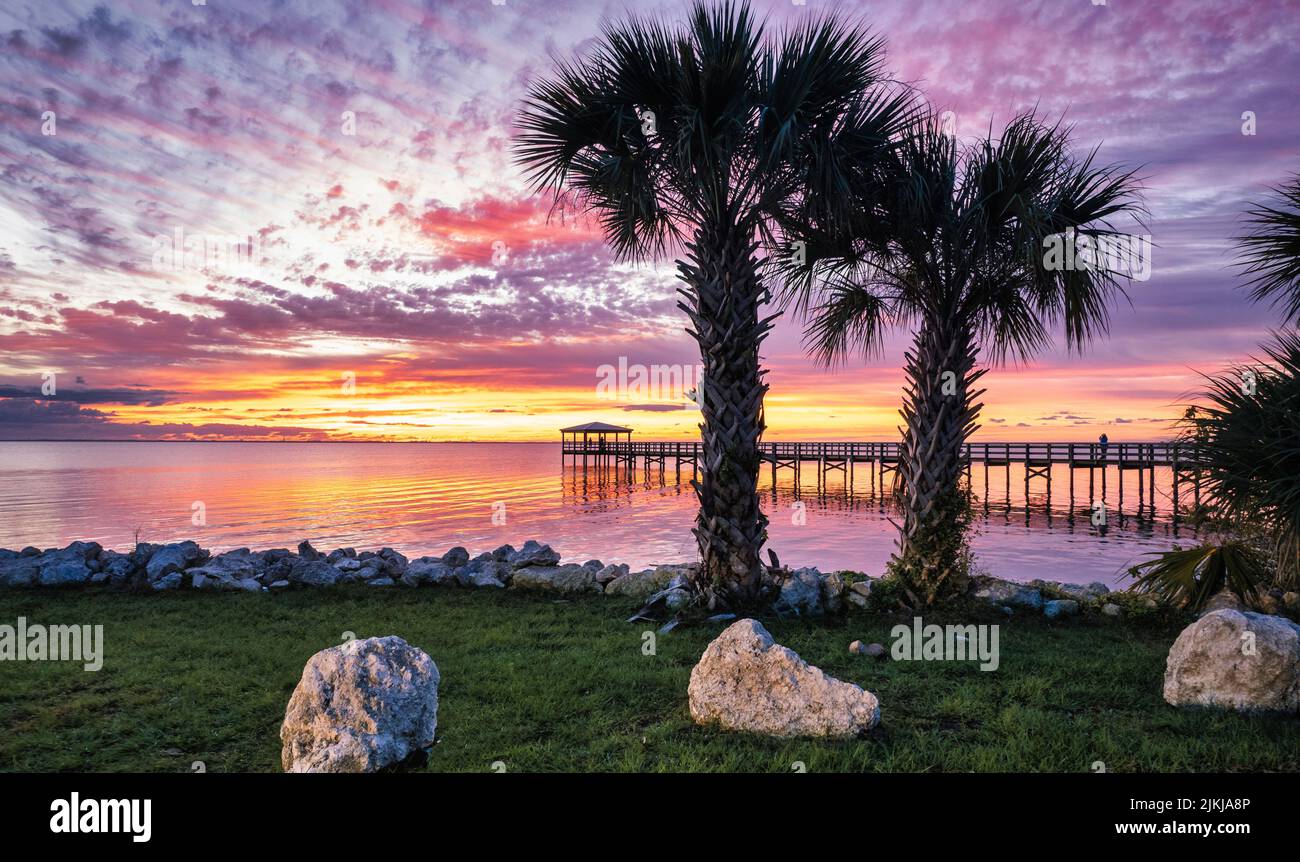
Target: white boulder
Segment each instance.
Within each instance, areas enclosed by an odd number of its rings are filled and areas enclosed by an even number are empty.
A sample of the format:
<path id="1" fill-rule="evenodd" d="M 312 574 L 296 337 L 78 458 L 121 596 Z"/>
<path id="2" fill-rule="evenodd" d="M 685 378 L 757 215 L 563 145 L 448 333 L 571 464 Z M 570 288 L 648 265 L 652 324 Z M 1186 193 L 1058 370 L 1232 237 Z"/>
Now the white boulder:
<path id="1" fill-rule="evenodd" d="M 775 736 L 854 737 L 866 732 L 880 721 L 878 698 L 856 685 L 838 680 L 802 660 L 795 652 L 778 644 L 758 621 L 744 618 L 725 629 L 707 648 L 691 674 L 688 692 L 690 713 L 698 724 L 720 724 L 723 728 Z"/>
<path id="2" fill-rule="evenodd" d="M 395 636 L 356 640 L 315 653 L 308 661 L 288 705 L 281 730 L 282 766 L 286 772 L 371 772 L 401 762 L 413 753 L 430 747 L 435 740 L 440 674 L 429 655 Z"/>
<path id="3" fill-rule="evenodd" d="M 1203 615 L 1181 632 L 1168 653 L 1163 692 L 1165 700 L 1175 706 L 1193 705 L 1226 708 L 1244 712 L 1273 712 L 1293 715 L 1300 712 L 1300 626 L 1282 617 L 1225 609 Z"/>

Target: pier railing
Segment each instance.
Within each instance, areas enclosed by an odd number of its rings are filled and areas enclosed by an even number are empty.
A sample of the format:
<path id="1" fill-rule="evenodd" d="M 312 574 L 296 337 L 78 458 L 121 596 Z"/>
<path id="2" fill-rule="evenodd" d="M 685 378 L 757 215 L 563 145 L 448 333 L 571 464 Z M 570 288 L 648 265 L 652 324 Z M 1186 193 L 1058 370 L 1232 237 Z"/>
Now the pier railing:
<path id="1" fill-rule="evenodd" d="M 990 466 L 1024 464 L 1035 467 L 1062 464 L 1084 467 L 1118 467 L 1122 469 L 1148 469 L 1155 466 L 1193 467 L 1197 458 L 1191 447 L 1178 442 L 1120 442 L 1103 445 L 1097 442 L 972 442 L 963 446 L 965 460 Z M 759 447 L 764 461 L 786 465 L 799 462 L 896 462 L 902 445 L 897 442 L 782 442 L 764 442 Z M 588 441 L 566 441 L 563 445 L 563 455 L 631 459 L 672 459 L 695 461 L 701 456 L 700 442 L 605 441 L 593 439 Z"/>

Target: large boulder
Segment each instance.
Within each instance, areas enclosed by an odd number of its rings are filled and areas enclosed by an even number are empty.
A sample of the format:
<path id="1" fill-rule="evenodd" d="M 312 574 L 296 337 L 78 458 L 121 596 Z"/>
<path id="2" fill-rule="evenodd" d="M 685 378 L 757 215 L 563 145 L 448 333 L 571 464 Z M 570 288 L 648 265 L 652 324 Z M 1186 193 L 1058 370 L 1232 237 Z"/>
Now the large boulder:
<path id="1" fill-rule="evenodd" d="M 155 582 L 173 573 L 200 565 L 208 559 L 208 552 L 200 547 L 193 541 L 188 540 L 182 542 L 160 546 L 150 555 L 145 567 L 150 583 Z"/>
<path id="2" fill-rule="evenodd" d="M 430 747 L 435 740 L 440 676 L 436 665 L 426 653 L 395 636 L 356 640 L 315 653 L 308 661 L 288 705 L 281 731 L 283 769 L 287 772 L 370 772 L 400 763 L 413 754 Z"/>
<path id="3" fill-rule="evenodd" d="M 707 648 L 691 674 L 688 692 L 691 717 L 700 724 L 716 723 L 727 729 L 779 736 L 855 737 L 869 730 L 879 722 L 880 712 L 878 698 L 854 684 L 836 680 L 803 660 L 791 650 L 776 643 L 764 627 L 754 619 L 744 619 L 730 625 Z"/>
<path id="4" fill-rule="evenodd" d="M 1300 711 L 1300 626 L 1284 618 L 1222 608 L 1204 615 L 1181 632 L 1168 653 L 1163 692 L 1165 700 L 1175 706 L 1195 705 L 1227 708 L 1245 712 L 1273 712 L 1293 715 Z"/>
<path id="5" fill-rule="evenodd" d="M 514 570 L 510 585 L 512 589 L 517 589 L 573 595 L 604 592 L 602 586 L 597 582 L 593 571 L 580 565 L 571 564 L 563 566 L 530 566 Z"/>

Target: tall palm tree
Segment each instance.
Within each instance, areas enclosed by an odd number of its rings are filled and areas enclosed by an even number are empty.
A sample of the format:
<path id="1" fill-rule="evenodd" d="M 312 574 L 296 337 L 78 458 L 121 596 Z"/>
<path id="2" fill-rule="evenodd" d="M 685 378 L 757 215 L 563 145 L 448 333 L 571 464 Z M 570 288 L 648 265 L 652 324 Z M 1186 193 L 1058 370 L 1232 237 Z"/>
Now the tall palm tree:
<path id="1" fill-rule="evenodd" d="M 1250 232 L 1238 238 L 1241 250 L 1241 263 L 1246 273 L 1252 277 L 1247 283 L 1254 301 L 1268 300 L 1283 308 L 1287 321 L 1300 323 L 1300 173 L 1275 190 L 1275 200 L 1270 204 L 1259 204 L 1247 214 Z"/>
<path id="2" fill-rule="evenodd" d="M 1031 113 L 1015 117 L 996 140 L 990 135 L 968 147 L 944 132 L 934 116 L 926 117 L 905 137 L 891 170 L 871 171 L 857 199 L 867 202 L 845 220 L 811 202 L 785 214 L 785 236 L 806 236 L 808 253 L 803 265 L 787 260 L 781 266 L 786 294 L 808 320 L 807 341 L 815 356 L 830 365 L 857 351 L 875 353 L 892 325 L 916 324 L 913 346 L 906 354 L 902 441 L 896 484 L 903 512 L 898 549 L 890 565 L 910 588 L 913 605 L 929 605 L 957 586 L 965 569 L 967 502 L 960 490 L 964 443 L 977 428 L 981 352 L 992 363 L 1029 358 L 1050 342 L 1050 328 L 1061 323 L 1070 348 L 1079 348 L 1107 327 L 1109 304 L 1122 293 L 1126 273 L 1107 266 L 1098 253 L 1121 240 L 1110 219 L 1142 214 L 1134 172 L 1094 165 L 1095 152 L 1079 159 L 1069 154 L 1070 130 L 1043 123 Z"/>
<path id="3" fill-rule="evenodd" d="M 642 260 L 676 253 L 681 301 L 705 368 L 697 397 L 703 418 L 701 479 L 694 484 L 701 504 L 694 529 L 702 559 L 698 585 L 713 603 L 755 603 L 764 591 L 766 525 L 757 490 L 765 390 L 758 351 L 773 321 L 762 310 L 771 297 L 762 271 L 776 240 L 769 223 L 776 212 L 807 195 L 843 191 L 857 164 L 869 164 L 909 118 L 907 97 L 887 91 L 882 78 L 883 43 L 860 28 L 831 17 L 813 19 L 770 37 L 745 4 L 695 5 L 685 26 L 674 28 L 640 18 L 605 27 L 595 50 L 585 59 L 559 64 L 553 77 L 533 84 L 521 115 L 515 151 L 535 190 L 573 196 L 581 207 L 597 214 L 608 242 L 622 259 Z M 847 216 L 848 199 L 840 195 L 837 215 Z"/>

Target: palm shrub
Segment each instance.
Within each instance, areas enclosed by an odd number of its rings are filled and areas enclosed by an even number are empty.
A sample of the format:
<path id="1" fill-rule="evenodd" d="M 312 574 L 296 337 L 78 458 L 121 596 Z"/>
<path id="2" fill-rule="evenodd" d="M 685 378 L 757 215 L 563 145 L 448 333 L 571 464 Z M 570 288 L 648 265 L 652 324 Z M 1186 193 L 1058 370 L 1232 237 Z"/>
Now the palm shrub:
<path id="1" fill-rule="evenodd" d="M 1094 164 L 1095 152 L 1079 157 L 1070 152 L 1070 130 L 1027 113 L 1014 118 L 999 135 L 964 145 L 944 132 L 935 116 L 923 117 L 890 153 L 893 159 L 855 177 L 854 196 L 859 205 L 845 218 L 814 199 L 786 212 L 782 229 L 806 242 L 807 259 L 782 261 L 785 296 L 808 320 L 807 341 L 815 356 L 828 364 L 879 350 L 892 326 L 914 326 L 914 341 L 905 358 L 902 448 L 895 482 L 904 518 L 891 568 L 910 588 L 915 605 L 928 605 L 960 587 L 965 573 L 966 499 L 960 488 L 965 442 L 977 428 L 982 390 L 975 387 L 990 363 L 1031 357 L 1050 342 L 1050 329 L 1061 325 L 1069 347 L 1078 349 L 1107 328 L 1109 306 L 1122 295 L 1128 273 L 1105 265 L 1094 250 L 1121 237 L 1111 220 L 1143 214 L 1133 171 Z M 1064 242 L 1074 251 L 1088 245 L 1093 251 L 1061 262 L 1044 253 Z"/>
<path id="2" fill-rule="evenodd" d="M 585 59 L 559 63 L 553 76 L 533 83 L 519 120 L 516 155 L 535 189 L 595 214 L 610 245 L 621 259 L 644 260 L 672 254 L 677 257 L 681 302 L 705 369 L 696 396 L 702 412 L 702 477 L 694 483 L 700 505 L 694 529 L 702 559 L 697 584 L 710 603 L 750 604 L 759 600 L 766 584 L 761 556 L 767 527 L 757 488 L 766 386 L 758 353 L 774 317 L 763 312 L 770 295 L 763 270 L 778 241 L 770 220 L 806 196 L 843 190 L 844 177 L 872 159 L 910 118 L 907 97 L 893 94 L 882 73 L 883 43 L 863 29 L 830 17 L 805 19 L 780 33 L 769 34 L 745 4 L 715 4 L 695 4 L 685 25 L 673 27 L 637 18 L 605 26 L 596 47 Z M 841 193 L 830 208 L 843 217 L 853 203 Z"/>
<path id="3" fill-rule="evenodd" d="M 1202 495 L 1207 509 L 1234 532 L 1248 531 L 1262 534 L 1268 541 L 1273 558 L 1277 586 L 1293 588 L 1300 579 L 1300 337 L 1294 332 L 1281 332 L 1262 348 L 1266 358 L 1208 377 L 1200 403 L 1191 408 L 1183 422 L 1182 437 L 1202 474 Z"/>

